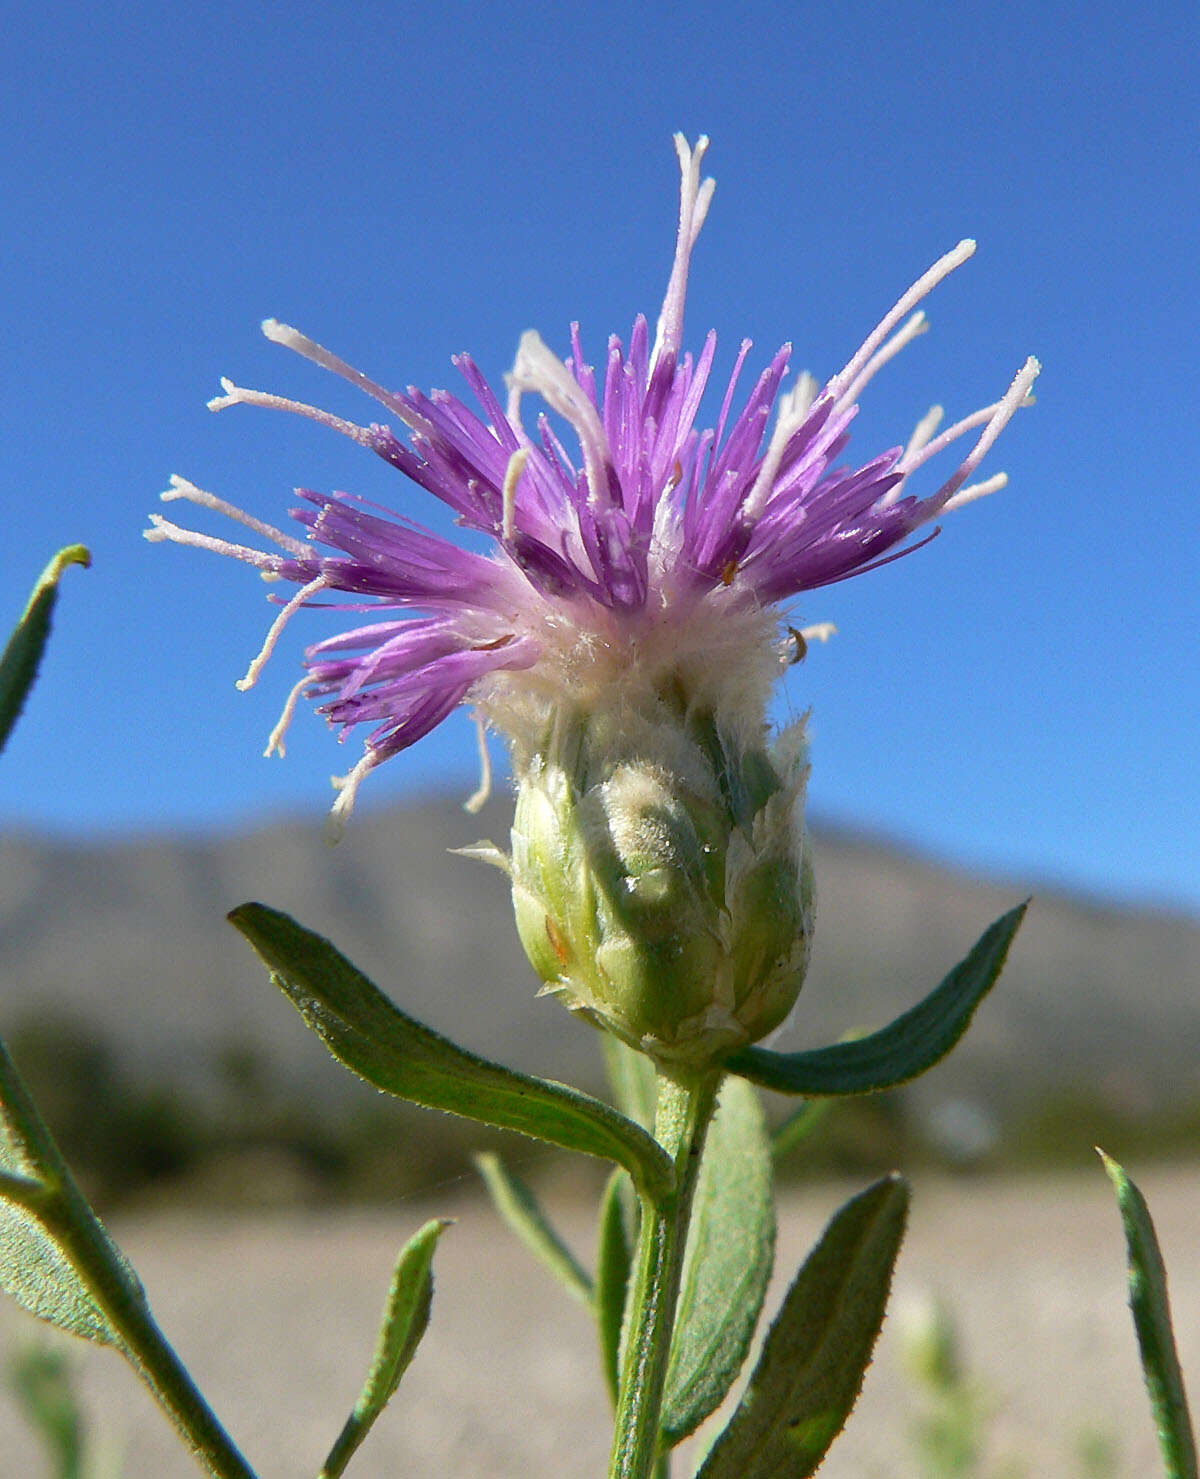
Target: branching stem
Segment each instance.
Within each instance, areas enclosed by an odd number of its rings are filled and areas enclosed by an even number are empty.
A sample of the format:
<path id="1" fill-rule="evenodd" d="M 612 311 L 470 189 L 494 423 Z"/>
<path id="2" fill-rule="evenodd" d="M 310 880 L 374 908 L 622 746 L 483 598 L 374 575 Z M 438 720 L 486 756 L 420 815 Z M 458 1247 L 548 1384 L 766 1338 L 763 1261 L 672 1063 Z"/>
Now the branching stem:
<path id="1" fill-rule="evenodd" d="M 150 1313 L 141 1285 L 111 1240 L 74 1181 L 48 1129 L 7 1054 L 0 1043 L 0 1096 L 5 1112 L 6 1149 L 23 1171 L 4 1176 L 4 1192 L 35 1216 L 63 1254 L 121 1342 L 124 1352 L 212 1479 L 256 1479 L 253 1471 L 204 1399 Z"/>

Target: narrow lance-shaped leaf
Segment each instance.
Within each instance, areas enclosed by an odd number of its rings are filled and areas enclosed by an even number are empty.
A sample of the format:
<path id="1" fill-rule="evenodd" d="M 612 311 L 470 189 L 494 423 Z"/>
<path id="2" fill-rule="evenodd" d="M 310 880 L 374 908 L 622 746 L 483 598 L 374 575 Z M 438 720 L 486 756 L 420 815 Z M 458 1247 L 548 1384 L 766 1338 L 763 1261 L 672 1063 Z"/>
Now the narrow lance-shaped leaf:
<path id="1" fill-rule="evenodd" d="M 54 1141 L 4 1048 L 0 1042 L 0 1287 L 31 1313 L 70 1332 L 98 1342 L 121 1345 L 117 1335 L 44 1222 L 49 1212 L 62 1198 L 70 1179 Z M 0 659 L 0 750 L 5 744 L 33 684 L 49 634 L 60 576 L 70 564 L 90 565 L 90 553 L 81 544 L 61 549 L 42 573 Z"/>
<path id="2" fill-rule="evenodd" d="M 66 1331 L 92 1341 L 124 1348 L 120 1339 L 47 1224 L 59 1210 L 71 1180 L 51 1135 L 0 1041 L 0 1287 L 30 1313 Z M 128 1271 L 114 1247 L 111 1255 Z"/>
<path id="3" fill-rule="evenodd" d="M 31 1313 L 71 1333 L 120 1350 L 163 1407 L 209 1474 L 227 1479 L 254 1479 L 253 1472 L 196 1388 L 153 1320 L 139 1279 L 77 1187 L 51 1135 L 0 1042 L 0 1286 Z"/>
<path id="4" fill-rule="evenodd" d="M 571 1294 L 585 1304 L 590 1305 L 592 1300 L 592 1281 L 551 1223 L 532 1190 L 521 1178 L 507 1168 L 499 1156 L 491 1153 L 477 1154 L 475 1160 L 498 1212 L 508 1226 L 534 1255 Z"/>
<path id="5" fill-rule="evenodd" d="M 645 1054 L 632 1048 L 610 1033 L 601 1033 L 601 1044 L 615 1104 L 629 1118 L 649 1131 L 653 1126 L 657 1094 L 657 1079 L 652 1060 Z"/>
<path id="6" fill-rule="evenodd" d="M 698 1479 L 808 1479 L 845 1423 L 860 1390 L 884 1314 L 893 1268 L 905 1228 L 909 1187 L 895 1175 L 878 1182 L 840 1208 L 798 1274 L 767 1337 L 763 1351 L 738 1408 L 700 1470 Z"/>
<path id="7" fill-rule="evenodd" d="M 777 1160 L 789 1154 L 808 1139 L 827 1120 L 834 1101 L 829 1098 L 814 1098 L 804 1102 L 777 1127 L 772 1136 L 772 1154 Z"/>
<path id="8" fill-rule="evenodd" d="M 771 1150 L 758 1092 L 743 1080 L 729 1077 L 721 1087 L 719 1107 L 708 1134 L 695 1195 L 661 1418 L 662 1441 L 671 1448 L 691 1434 L 723 1401 L 746 1359 L 771 1274 L 775 1235 Z"/>
<path id="9" fill-rule="evenodd" d="M 17 1351 L 7 1365 L 7 1388 L 19 1403 L 29 1424 L 39 1436 L 56 1479 L 80 1479 L 84 1472 L 84 1419 L 73 1385 L 71 1371 L 64 1351 L 31 1343 Z"/>
<path id="10" fill-rule="evenodd" d="M 1151 1215 L 1141 1192 L 1121 1166 L 1101 1151 L 1101 1159 L 1117 1194 L 1127 1244 L 1130 1301 L 1145 1380 L 1149 1394 L 1167 1479 L 1197 1479 L 1197 1457 L 1185 1388 L 1174 1341 L 1167 1286 L 1167 1276 Z"/>
<path id="11" fill-rule="evenodd" d="M 605 1377 L 614 1405 L 618 1397 L 622 1330 L 627 1293 L 633 1258 L 633 1239 L 630 1226 L 632 1191 L 626 1172 L 616 1168 L 610 1176 L 601 1202 L 593 1298 Z"/>
<path id="12" fill-rule="evenodd" d="M 35 586 L 27 605 L 0 659 L 0 751 L 4 746 L 36 677 L 42 654 L 49 636 L 52 614 L 56 603 L 58 582 L 64 570 L 71 564 L 91 565 L 90 552 L 82 544 L 63 548 L 49 563 Z"/>
<path id="13" fill-rule="evenodd" d="M 319 1479 L 337 1479 L 394 1393 L 429 1323 L 433 1286 L 432 1261 L 438 1240 L 450 1222 L 446 1219 L 436 1219 L 426 1223 L 401 1250 L 390 1287 L 374 1358 L 363 1388 L 351 1414 L 320 1472 Z"/>
<path id="14" fill-rule="evenodd" d="M 475 1056 L 404 1014 L 324 938 L 299 925 L 287 915 L 260 904 L 248 902 L 227 916 L 265 962 L 276 982 L 335 1056 L 374 1086 L 405 1099 L 616 1162 L 625 1167 L 645 1194 L 658 1198 L 672 1186 L 674 1173 L 670 1159 L 649 1134 L 607 1105 L 573 1088 L 517 1072 Z"/>
<path id="15" fill-rule="evenodd" d="M 1027 906 L 1027 901 L 1000 918 L 985 932 L 971 952 L 922 1002 L 878 1032 L 817 1050 L 784 1054 L 754 1047 L 744 1049 L 725 1063 L 728 1070 L 778 1092 L 816 1096 L 863 1094 L 892 1088 L 920 1075 L 945 1056 L 963 1035 L 977 1006 L 997 980 Z"/>

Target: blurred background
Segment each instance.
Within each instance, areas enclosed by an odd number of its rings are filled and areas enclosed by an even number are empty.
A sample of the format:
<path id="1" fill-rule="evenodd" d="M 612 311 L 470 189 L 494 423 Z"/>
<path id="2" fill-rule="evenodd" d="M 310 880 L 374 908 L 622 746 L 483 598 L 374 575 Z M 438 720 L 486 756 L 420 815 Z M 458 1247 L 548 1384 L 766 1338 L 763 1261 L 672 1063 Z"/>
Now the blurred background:
<path id="1" fill-rule="evenodd" d="M 42 677 L 0 767 L 0 1027 L 99 1204 L 130 1218 L 195 1205 L 327 1207 L 463 1187 L 469 1144 L 453 1124 L 387 1104 L 329 1063 L 219 918 L 256 896 L 326 932 L 413 1013 L 488 1055 L 597 1088 L 599 1059 L 589 1032 L 534 995 L 513 935 L 503 878 L 445 850 L 508 829 L 505 787 L 480 819 L 460 810 L 478 778 L 474 731 L 464 712 L 370 779 L 345 840 L 332 852 L 321 838 L 329 777 L 358 753 L 301 713 L 284 762 L 260 757 L 306 645 L 337 629 L 338 618 L 303 612 L 252 692 L 234 690 L 273 616 L 250 570 L 140 537 L 171 472 L 278 523 L 298 486 L 356 491 L 449 533 L 449 514 L 347 441 L 292 417 L 204 409 L 222 374 L 362 420 L 374 413 L 350 388 L 264 341 L 257 326 L 269 314 L 295 324 L 385 384 L 458 387 L 450 355 L 468 349 L 497 385 L 526 327 L 564 354 L 574 319 L 593 358 L 642 311 L 654 321 L 671 262 L 678 195 L 671 132 L 709 133 L 716 198 L 693 264 L 687 342 L 718 330 L 717 381 L 747 336 L 758 367 L 787 339 L 819 379 L 837 371 L 908 283 L 964 235 L 980 250 L 926 305 L 933 326 L 869 387 L 851 445 L 860 462 L 897 443 L 934 401 L 954 419 L 999 396 L 1029 352 L 1043 360 L 1037 407 L 1018 416 L 983 470 L 1009 472 L 1008 490 L 953 517 L 930 549 L 796 603 L 795 622 L 834 621 L 840 634 L 791 674 L 777 717 L 811 713 L 819 902 L 814 972 L 780 1047 L 801 1047 L 886 1020 L 925 992 L 1004 908 L 1036 896 L 1004 981 L 955 1055 L 911 1092 L 842 1109 L 795 1159 L 797 1174 L 854 1175 L 883 1166 L 1069 1177 L 1099 1140 L 1117 1155 L 1189 1161 L 1200 1146 L 1196 1003 L 1200 996 L 1200 773 L 1195 762 L 1200 552 L 1191 511 L 1197 468 L 1186 387 L 1196 344 L 1196 9 L 1177 0 L 1137 17 L 1118 4 L 643 5 L 629 12 L 569 6 L 302 4 L 12 7 L 0 91 L 0 301 L 9 349 L 0 364 L 3 502 L 0 590 L 11 620 L 53 550 L 82 540 L 95 567 L 68 572 Z M 528 1175 L 587 1180 L 520 1147 Z"/>

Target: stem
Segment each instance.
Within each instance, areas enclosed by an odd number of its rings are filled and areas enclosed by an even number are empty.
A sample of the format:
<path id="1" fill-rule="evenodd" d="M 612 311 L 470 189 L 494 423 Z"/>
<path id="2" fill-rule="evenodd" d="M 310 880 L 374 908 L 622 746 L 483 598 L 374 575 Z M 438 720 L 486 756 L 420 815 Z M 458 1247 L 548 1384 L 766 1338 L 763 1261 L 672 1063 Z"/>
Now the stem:
<path id="1" fill-rule="evenodd" d="M 215 1479 L 256 1479 L 254 1472 L 196 1386 L 186 1368 L 154 1320 L 139 1284 L 118 1262 L 114 1247 L 86 1203 L 72 1211 L 70 1194 L 60 1196 L 43 1213 L 45 1224 L 120 1338 L 127 1357 L 194 1454 Z"/>
<path id="2" fill-rule="evenodd" d="M 215 1479 L 257 1479 L 249 1465 L 206 1402 L 150 1313 L 142 1287 L 78 1188 L 52 1136 L 0 1042 L 0 1109 L 8 1149 L 21 1171 L 5 1176 L 5 1190 L 36 1219 L 58 1246 L 119 1339 L 121 1349 L 197 1457 Z"/>
<path id="3" fill-rule="evenodd" d="M 608 1479 L 649 1479 L 658 1472 L 659 1419 L 668 1364 L 690 1214 L 707 1128 L 714 1110 L 719 1076 L 713 1074 L 691 1082 L 673 1079 L 660 1070 L 655 1125 L 655 1136 L 675 1161 L 675 1187 L 658 1200 L 642 1196 L 635 1277 L 628 1314 L 628 1329 Z"/>

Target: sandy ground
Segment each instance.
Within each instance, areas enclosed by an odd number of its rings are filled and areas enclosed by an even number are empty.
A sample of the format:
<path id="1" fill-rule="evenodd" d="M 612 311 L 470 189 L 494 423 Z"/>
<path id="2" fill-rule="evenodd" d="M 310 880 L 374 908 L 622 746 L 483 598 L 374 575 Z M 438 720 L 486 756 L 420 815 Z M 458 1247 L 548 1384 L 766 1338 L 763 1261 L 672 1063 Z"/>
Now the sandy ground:
<path id="1" fill-rule="evenodd" d="M 428 1216 L 449 1212 L 459 1219 L 439 1248 L 433 1325 L 397 1397 L 348 1471 L 359 1479 L 444 1474 L 494 1479 L 605 1474 L 608 1417 L 585 1312 L 551 1284 L 480 1201 L 448 1187 L 437 1200 L 404 1202 L 393 1211 L 273 1214 L 252 1219 L 166 1213 L 118 1222 L 113 1229 L 145 1279 L 157 1316 L 263 1479 L 312 1477 L 358 1389 L 396 1248 Z M 897 1358 L 903 1310 L 934 1290 L 955 1312 L 966 1355 L 993 1408 L 988 1476 L 1011 1470 L 1041 1479 L 1079 1479 L 1079 1434 L 1097 1429 L 1117 1442 L 1121 1477 L 1147 1479 L 1159 1471 L 1125 1300 L 1120 1222 L 1100 1168 L 1071 1178 L 917 1183 L 910 1237 L 901 1258 L 890 1319 L 857 1409 L 821 1473 L 832 1479 L 914 1479 L 921 1474 L 909 1435 L 919 1401 Z M 198 1471 L 118 1356 L 80 1348 L 80 1380 L 107 1472 L 131 1479 L 188 1479 Z M 1166 1252 L 1184 1369 L 1200 1370 L 1200 1172 L 1170 1171 L 1141 1177 Z M 833 1209 L 853 1187 L 820 1186 L 784 1199 L 777 1266 L 789 1277 Z M 6 1399 L 0 1396 L 0 1474 L 39 1479 L 46 1469 Z M 589 1216 L 573 1201 L 557 1207 L 562 1226 L 582 1252 L 590 1241 Z M 34 1323 L 12 1315 L 0 1324 L 5 1343 L 37 1334 Z"/>

